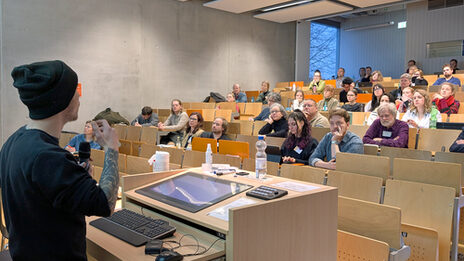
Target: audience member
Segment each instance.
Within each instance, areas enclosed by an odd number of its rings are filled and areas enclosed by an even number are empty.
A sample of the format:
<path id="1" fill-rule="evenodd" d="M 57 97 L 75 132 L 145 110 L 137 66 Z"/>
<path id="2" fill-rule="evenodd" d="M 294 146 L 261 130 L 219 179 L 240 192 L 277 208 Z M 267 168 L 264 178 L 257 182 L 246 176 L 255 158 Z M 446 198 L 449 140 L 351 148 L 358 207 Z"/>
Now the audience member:
<path id="1" fill-rule="evenodd" d="M 317 140 L 311 137 L 311 127 L 307 121 L 306 117 L 301 111 L 297 110 L 289 115 L 288 123 L 288 127 L 289 131 L 288 136 L 282 145 L 281 150 L 282 159 L 281 160 L 282 163 L 301 163 L 307 165 L 309 158 L 317 146 L 318 143 Z"/>
<path id="2" fill-rule="evenodd" d="M 375 110 L 380 104 L 380 99 L 385 93 L 385 91 L 382 85 L 380 84 L 374 84 L 373 87 L 372 99 L 365 105 L 364 111 L 367 112 L 371 112 Z"/>
<path id="3" fill-rule="evenodd" d="M 79 147 L 81 142 L 89 142 L 92 149 L 95 149 L 100 150 L 101 146 L 96 142 L 93 133 L 93 129 L 91 123 L 91 121 L 86 121 L 83 134 L 79 134 L 73 137 L 69 142 L 65 148 L 67 150 L 72 153 L 79 151 Z"/>
<path id="4" fill-rule="evenodd" d="M 450 146 L 449 151 L 452 152 L 464 153 L 464 127 L 462 131 L 459 135 L 454 143 Z"/>
<path id="5" fill-rule="evenodd" d="M 169 144 L 167 143 L 175 144 L 181 141 L 184 129 L 189 121 L 189 117 L 186 112 L 182 112 L 182 102 L 178 99 L 174 99 L 171 103 L 171 113 L 167 120 L 163 123 L 158 123 L 158 128 L 162 131 L 170 131 L 166 136 L 162 136 L 160 142 L 162 144 Z"/>
<path id="6" fill-rule="evenodd" d="M 457 67 L 458 61 L 455 59 L 451 59 L 450 62 L 450 66 L 453 71 L 453 74 L 456 74 L 456 71 L 460 69 L 458 68 Z"/>
<path id="7" fill-rule="evenodd" d="M 235 106 L 235 111 L 232 111 L 232 116 L 234 119 L 238 119 L 240 116 L 240 108 L 238 104 L 236 103 Z M 233 93 L 228 93 L 226 97 L 226 101 L 228 102 L 237 102 L 235 101 L 235 97 Z M 221 109 L 221 106 L 219 105 L 218 104 L 217 109 Z"/>
<path id="8" fill-rule="evenodd" d="M 416 69 L 412 76 L 412 81 L 411 86 L 428 86 L 428 82 L 427 80 L 423 78 L 423 71 L 419 69 Z"/>
<path id="9" fill-rule="evenodd" d="M 399 113 L 405 113 L 409 108 L 413 98 L 414 89 L 410 87 L 407 87 L 403 89 L 401 99 L 395 101 L 396 106 Z"/>
<path id="10" fill-rule="evenodd" d="M 428 94 L 425 90 L 418 89 L 414 92 L 413 97 L 413 101 L 410 108 L 403 116 L 402 121 L 407 122 L 410 128 L 429 128 L 432 114 L 436 116 L 436 122 L 441 122 L 442 120 L 440 112 L 436 108 L 432 106 L 430 98 Z"/>
<path id="11" fill-rule="evenodd" d="M 154 114 L 152 108 L 148 106 L 146 106 L 142 108 L 141 114 L 136 117 L 131 123 L 131 125 L 136 126 L 157 126 L 159 122 L 158 116 L 155 112 Z"/>
<path id="12" fill-rule="evenodd" d="M 456 85 L 461 86 L 461 83 L 459 79 L 454 77 L 453 75 L 453 71 L 450 65 L 448 64 L 446 64 L 442 67 L 443 71 L 443 78 L 439 78 L 432 84 L 435 85 L 440 85 L 445 82 L 451 83 Z"/>
<path id="13" fill-rule="evenodd" d="M 240 102 L 245 103 L 247 102 L 247 97 L 245 93 L 243 92 L 241 92 L 240 85 L 237 83 L 233 85 L 233 92 L 236 102 Z"/>
<path id="14" fill-rule="evenodd" d="M 311 156 L 309 160 L 310 165 L 317 167 L 336 170 L 336 153 L 340 152 L 364 154 L 363 142 L 360 137 L 353 133 L 348 131 L 349 127 L 350 117 L 348 113 L 343 109 L 336 109 L 329 112 L 330 132 L 325 135 L 322 139 L 314 152 Z M 324 160 L 325 157 L 326 163 Z"/>
<path id="15" fill-rule="evenodd" d="M 202 127 L 204 120 L 202 116 L 199 112 L 192 112 L 189 117 L 189 121 L 186 129 L 183 135 L 182 143 L 181 144 L 182 148 L 190 148 L 191 150 L 191 143 L 193 138 L 196 137 L 200 137 L 201 135 L 204 131 Z"/>
<path id="16" fill-rule="evenodd" d="M 435 104 L 440 112 L 441 113 L 447 113 L 448 115 L 453 114 L 457 114 L 459 110 L 460 105 L 459 101 L 455 100 L 456 85 L 452 84 L 448 82 L 443 82 L 445 83 L 442 83 L 440 88 L 440 92 L 435 94 L 433 97 L 433 104 Z"/>
<path id="17" fill-rule="evenodd" d="M 297 90 L 295 93 L 295 99 L 293 100 L 292 109 L 293 111 L 297 109 L 301 110 L 302 112 L 303 108 L 304 92 L 301 90 Z"/>
<path id="18" fill-rule="evenodd" d="M 328 119 L 319 113 L 317 107 L 317 103 L 312 99 L 308 99 L 303 102 L 303 112 L 305 115 L 311 127 L 316 127 L 327 128 L 329 127 L 329 123 Z"/>
<path id="19" fill-rule="evenodd" d="M 383 81 L 383 76 L 381 72 L 382 71 L 377 70 L 373 72 L 371 77 L 370 81 L 372 84 L 373 85 L 375 84 Z"/>
<path id="20" fill-rule="evenodd" d="M 412 77 L 413 77 L 414 72 L 419 69 L 418 68 L 416 65 L 412 65 L 414 66 L 410 66 L 408 69 L 407 73 Z"/>
<path id="21" fill-rule="evenodd" d="M 414 66 L 416 66 L 416 61 L 411 59 L 411 60 L 408 61 L 407 67 L 405 73 L 409 73 L 409 67 Z"/>
<path id="22" fill-rule="evenodd" d="M 364 77 L 366 73 L 365 67 L 361 67 L 360 69 L 359 67 L 359 78 L 356 82 L 356 85 L 359 86 L 358 84 L 361 82 L 362 82 L 362 80 Z"/>
<path id="23" fill-rule="evenodd" d="M 268 101 L 268 104 L 269 106 L 264 107 L 258 116 L 254 118 L 251 118 L 248 120 L 253 121 L 263 121 L 269 118 L 270 114 L 270 106 L 275 103 L 279 103 L 281 102 L 281 98 L 280 94 L 274 92 L 270 92 L 266 97 Z"/>
<path id="24" fill-rule="evenodd" d="M 374 111 L 371 112 L 368 118 L 366 125 L 370 126 L 373 122 L 379 118 L 378 109 L 379 106 L 383 104 L 387 104 L 390 103 L 395 104 L 393 99 L 390 94 L 385 94 L 381 96 L 379 104 Z M 396 118 L 399 119 L 399 114 L 397 111 L 397 115 Z"/>
<path id="25" fill-rule="evenodd" d="M 214 121 L 212 127 L 212 131 L 210 132 L 204 132 L 199 136 L 205 138 L 209 138 L 219 140 L 230 140 L 232 139 L 228 136 L 226 134 L 228 126 L 228 123 L 226 119 L 222 117 L 216 117 Z"/>
<path id="26" fill-rule="evenodd" d="M 358 94 L 359 93 L 363 93 L 363 91 L 357 87 L 355 87 L 355 85 L 353 81 L 350 77 L 345 77 L 345 78 L 342 83 L 342 87 L 343 89 L 339 94 L 340 102 L 341 102 L 345 103 L 348 102 L 347 97 L 347 92 L 350 90 L 356 90 Z"/>
<path id="27" fill-rule="evenodd" d="M 270 114 L 269 118 L 264 121 L 268 122 L 259 130 L 259 135 L 265 135 L 273 137 L 286 137 L 288 132 L 287 115 L 285 109 L 280 103 L 275 103 L 270 106 Z"/>
<path id="28" fill-rule="evenodd" d="M 408 124 L 400 120 L 394 119 L 397 112 L 394 104 L 389 103 L 380 105 L 378 109 L 379 119 L 375 120 L 368 130 L 363 138 L 363 142 L 366 144 L 375 144 L 381 146 L 407 148 L 408 144 L 409 133 L 409 129 Z"/>
<path id="29" fill-rule="evenodd" d="M 336 84 L 336 88 L 342 88 L 342 83 L 345 78 L 344 73 L 345 75 L 345 69 L 341 67 L 340 67 L 337 72 Z"/>
<path id="30" fill-rule="evenodd" d="M 390 92 L 391 96 L 396 100 L 397 99 L 401 99 L 402 97 L 403 88 L 410 87 L 411 83 L 411 76 L 407 73 L 405 73 L 401 75 L 400 79 L 400 83 L 398 89 L 396 89 Z"/>
<path id="31" fill-rule="evenodd" d="M 317 106 L 319 111 L 328 111 L 336 108 L 339 106 L 339 102 L 338 100 L 334 98 L 334 87 L 330 85 L 326 85 L 324 89 L 324 99 L 318 102 Z"/>
<path id="32" fill-rule="evenodd" d="M 254 101 L 256 102 L 260 102 L 264 104 L 267 104 L 268 102 L 266 99 L 266 97 L 269 93 L 270 83 L 267 81 L 263 81 L 261 84 L 261 92 L 258 96 L 258 98 Z"/>
<path id="33" fill-rule="evenodd" d="M 362 112 L 363 110 L 363 105 L 359 103 L 356 102 L 357 96 L 358 94 L 356 90 L 349 90 L 347 96 L 348 102 L 344 104 L 341 108 L 344 109 L 349 112 Z"/>
<path id="34" fill-rule="evenodd" d="M 313 94 L 321 94 L 323 91 L 325 87 L 325 81 L 323 80 L 321 80 L 321 72 L 318 70 L 314 71 L 313 80 L 311 81 L 309 86 L 312 91 Z"/>
<path id="35" fill-rule="evenodd" d="M 369 66 L 366 67 L 366 72 L 364 77 L 362 78 L 361 82 L 364 82 L 369 83 L 370 81 L 371 74 L 372 72 L 372 68 Z"/>

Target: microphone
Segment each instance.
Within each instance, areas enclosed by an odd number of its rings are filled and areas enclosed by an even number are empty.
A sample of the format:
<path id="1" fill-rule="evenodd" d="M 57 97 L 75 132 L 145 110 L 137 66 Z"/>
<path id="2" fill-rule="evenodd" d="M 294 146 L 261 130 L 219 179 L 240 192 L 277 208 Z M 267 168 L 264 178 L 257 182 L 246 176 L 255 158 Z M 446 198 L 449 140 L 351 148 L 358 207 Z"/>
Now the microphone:
<path id="1" fill-rule="evenodd" d="M 89 163 L 90 155 L 90 143 L 88 142 L 81 142 L 79 146 L 79 153 L 78 151 L 79 159 L 79 163 L 81 164 L 84 162 L 86 162 L 86 166 L 85 167 L 87 171 L 90 165 Z"/>

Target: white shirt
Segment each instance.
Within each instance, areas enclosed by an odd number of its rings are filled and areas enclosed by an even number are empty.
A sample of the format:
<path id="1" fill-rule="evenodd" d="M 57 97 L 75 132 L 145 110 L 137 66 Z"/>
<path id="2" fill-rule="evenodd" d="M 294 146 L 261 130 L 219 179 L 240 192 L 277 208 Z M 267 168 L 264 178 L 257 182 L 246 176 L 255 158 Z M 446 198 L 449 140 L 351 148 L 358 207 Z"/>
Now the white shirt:
<path id="1" fill-rule="evenodd" d="M 301 103 L 297 102 L 299 101 L 295 99 L 293 102 L 292 109 L 294 112 L 297 108 L 298 109 L 302 111 L 303 111 L 303 100 Z"/>
<path id="2" fill-rule="evenodd" d="M 364 110 L 364 112 L 369 112 L 372 106 L 372 101 L 370 101 L 365 105 Z"/>
<path id="3" fill-rule="evenodd" d="M 416 111 L 412 111 L 408 109 L 401 120 L 407 122 L 408 120 L 412 120 L 415 121 L 418 126 L 418 128 L 429 128 L 430 123 L 431 113 L 426 113 L 422 119 L 419 119 Z M 440 113 L 437 113 L 437 122 L 442 122 L 442 118 Z M 415 127 L 409 124 L 408 124 L 410 128 L 414 128 Z"/>

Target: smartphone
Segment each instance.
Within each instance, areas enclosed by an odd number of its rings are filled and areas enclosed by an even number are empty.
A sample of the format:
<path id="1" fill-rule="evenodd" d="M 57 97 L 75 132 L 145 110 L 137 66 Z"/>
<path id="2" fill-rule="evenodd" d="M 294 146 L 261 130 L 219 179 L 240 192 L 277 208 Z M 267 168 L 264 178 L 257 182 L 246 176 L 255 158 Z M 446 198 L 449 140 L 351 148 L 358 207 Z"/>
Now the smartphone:
<path id="1" fill-rule="evenodd" d="M 245 176 L 250 174 L 247 172 L 238 172 L 236 173 L 234 174 L 236 175 L 241 176 Z"/>

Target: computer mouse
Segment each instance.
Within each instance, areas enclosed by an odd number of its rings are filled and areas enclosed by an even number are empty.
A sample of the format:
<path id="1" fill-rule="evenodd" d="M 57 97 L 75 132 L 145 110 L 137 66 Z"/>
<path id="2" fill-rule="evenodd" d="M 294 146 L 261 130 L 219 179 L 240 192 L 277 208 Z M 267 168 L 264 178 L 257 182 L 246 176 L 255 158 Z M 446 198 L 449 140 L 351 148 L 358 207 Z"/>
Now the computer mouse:
<path id="1" fill-rule="evenodd" d="M 177 252 L 173 251 L 164 251 L 156 257 L 155 261 L 178 261 L 183 260 L 183 256 Z"/>

